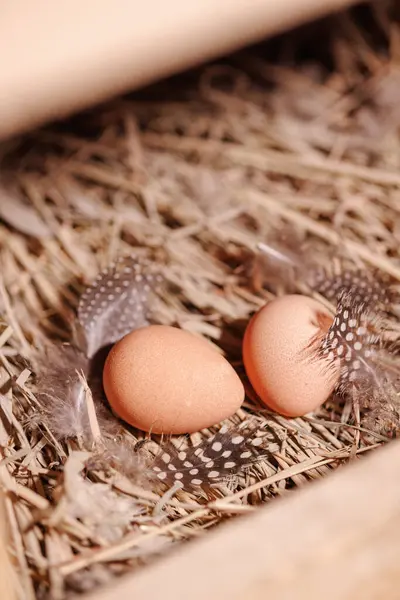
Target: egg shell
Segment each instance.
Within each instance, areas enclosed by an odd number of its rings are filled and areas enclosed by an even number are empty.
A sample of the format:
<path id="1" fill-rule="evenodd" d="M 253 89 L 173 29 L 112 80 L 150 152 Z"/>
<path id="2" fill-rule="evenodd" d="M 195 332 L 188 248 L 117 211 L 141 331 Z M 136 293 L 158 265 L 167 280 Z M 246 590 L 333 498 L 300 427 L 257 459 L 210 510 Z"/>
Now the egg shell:
<path id="1" fill-rule="evenodd" d="M 246 371 L 251 384 L 263 403 L 272 410 L 289 417 L 302 416 L 318 408 L 331 395 L 339 376 L 339 367 L 328 362 L 326 358 L 311 360 L 307 351 L 310 343 L 318 333 L 326 333 L 334 318 L 322 304 L 311 298 L 299 295 L 288 295 L 273 300 L 254 315 L 247 327 L 243 342 L 243 358 Z"/>
<path id="2" fill-rule="evenodd" d="M 174 434 L 191 433 L 216 424 L 235 413 L 244 400 L 244 387 L 237 374 L 227 360 L 208 342 L 186 331 L 173 327 L 161 325 L 151 325 L 134 331 L 126 336 L 111 349 L 105 364 L 103 374 L 103 383 L 106 396 L 114 412 L 128 423 L 142 430 L 155 433 Z"/>

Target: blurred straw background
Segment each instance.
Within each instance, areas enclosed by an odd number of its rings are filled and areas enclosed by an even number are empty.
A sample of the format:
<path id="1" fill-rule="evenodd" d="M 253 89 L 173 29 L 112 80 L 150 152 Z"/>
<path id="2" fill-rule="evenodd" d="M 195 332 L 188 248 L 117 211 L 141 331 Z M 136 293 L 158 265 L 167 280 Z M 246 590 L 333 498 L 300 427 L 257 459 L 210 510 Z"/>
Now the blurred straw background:
<path id="1" fill-rule="evenodd" d="M 295 491 L 396 437 L 400 423 L 384 414 L 355 421 L 350 407 L 332 397 L 318 413 L 290 421 L 260 408 L 246 381 L 241 358 L 241 341 L 246 320 L 275 293 L 264 279 L 255 256 L 255 244 L 287 229 L 312 246 L 324 263 L 341 254 L 354 265 L 376 267 L 397 285 L 400 280 L 400 137 L 400 28 L 395 4 L 380 3 L 345 13 L 190 72 L 10 142 L 2 148 L 0 212 L 0 387 L 1 395 L 0 438 L 3 455 L 0 483 L 6 494 L 18 600 L 63 599 L 99 588 L 122 574 L 137 570 L 179 543 L 199 537 L 228 518 L 256 511 L 258 506 Z M 69 320 L 84 284 L 118 254 L 136 250 L 163 263 L 170 290 L 165 296 L 157 318 L 207 337 L 225 353 L 245 382 L 248 394 L 244 406 L 231 421 L 238 422 L 253 416 L 268 441 L 271 454 L 240 478 L 216 489 L 214 497 L 184 490 L 171 499 L 93 461 L 91 448 L 83 447 L 77 438 L 61 444 L 44 422 L 36 392 L 32 360 L 48 339 L 69 340 Z M 387 337 L 397 341 L 399 326 L 395 314 L 387 326 Z M 121 428 L 120 436 L 141 440 L 141 432 Z M 207 430 L 179 443 L 191 443 L 211 433 Z"/>
<path id="2" fill-rule="evenodd" d="M 1 493 L 0 500 L 0 597 L 4 600 L 14 600 L 15 596 L 14 592 L 15 586 L 15 572 L 10 560 L 11 553 L 10 528 L 8 522 L 8 517 L 6 509 L 6 500 Z"/>

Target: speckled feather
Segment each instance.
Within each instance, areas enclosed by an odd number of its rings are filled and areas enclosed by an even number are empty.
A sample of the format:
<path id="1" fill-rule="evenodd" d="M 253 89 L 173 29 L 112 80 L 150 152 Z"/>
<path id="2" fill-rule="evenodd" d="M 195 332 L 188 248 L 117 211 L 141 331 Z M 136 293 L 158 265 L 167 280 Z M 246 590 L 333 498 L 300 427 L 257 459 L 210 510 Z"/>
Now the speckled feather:
<path id="1" fill-rule="evenodd" d="M 80 332 L 78 336 L 87 356 L 91 359 L 100 348 L 114 343 L 133 330 L 148 324 L 149 303 L 152 292 L 158 289 L 162 281 L 160 273 L 150 261 L 131 257 L 123 257 L 101 272 L 90 286 L 85 290 L 80 299 L 78 308 L 77 325 Z"/>
<path id="2" fill-rule="evenodd" d="M 373 273 L 365 270 L 344 270 L 337 274 L 331 275 L 324 269 L 319 269 L 311 272 L 308 279 L 309 286 L 330 301 L 336 304 L 344 291 L 351 292 L 351 300 L 371 308 L 374 303 L 379 308 L 383 308 L 389 306 L 392 301 L 392 295 L 390 287 L 386 281 L 377 273 Z"/>
<path id="3" fill-rule="evenodd" d="M 354 393 L 354 389 L 362 389 L 367 393 L 373 394 L 375 389 L 385 387 L 389 376 L 384 371 L 381 361 L 383 346 L 383 317 L 395 300 L 395 294 L 388 281 L 376 272 L 365 270 L 343 270 L 341 273 L 329 276 L 327 272 L 321 269 L 310 274 L 309 282 L 312 287 L 337 307 L 333 322 L 326 335 L 320 339 L 317 354 L 328 359 L 331 365 L 339 365 L 340 369 L 339 379 L 336 389 L 342 393 Z"/>
<path id="4" fill-rule="evenodd" d="M 224 426 L 215 434 L 199 445 L 182 450 L 177 449 L 172 443 L 165 445 L 162 451 L 157 455 L 151 468 L 157 479 L 168 486 L 179 483 L 183 488 L 198 487 L 207 488 L 231 477 L 236 475 L 262 458 L 267 452 L 265 445 L 266 439 L 262 437 L 256 426 L 248 425 L 244 427 L 239 426 L 230 428 Z"/>
<path id="5" fill-rule="evenodd" d="M 339 273 L 332 273 L 317 264 L 315 260 L 315 253 L 305 252 L 297 238 L 294 231 L 287 236 L 286 244 L 275 241 L 271 244 L 259 242 L 258 247 L 267 264 L 267 274 L 273 273 L 275 279 L 278 273 L 280 281 L 291 291 L 295 279 L 308 285 L 310 289 L 314 290 L 331 302 L 337 304 L 340 293 L 344 290 L 353 290 L 358 287 L 359 293 L 359 299 L 354 292 L 354 298 L 368 302 L 372 301 L 381 309 L 390 305 L 393 300 L 393 294 L 389 282 L 376 270 L 346 269 L 342 268 Z"/>
<path id="6" fill-rule="evenodd" d="M 383 339 L 384 328 L 381 317 L 394 298 L 392 291 L 384 286 L 378 290 L 373 284 L 360 287 L 360 280 L 355 284 L 353 279 L 353 285 L 343 287 L 339 293 L 335 318 L 328 332 L 321 340 L 317 351 L 319 355 L 329 359 L 331 365 L 338 364 L 340 368 L 336 391 L 351 398 L 355 406 L 364 409 L 364 425 L 387 435 L 391 435 L 400 427 L 400 415 L 398 393 L 400 381 L 399 367 L 392 363 L 393 356 L 388 352 Z"/>
<path id="7" fill-rule="evenodd" d="M 377 332 L 375 315 L 372 311 L 372 302 L 376 294 L 368 291 L 365 297 L 361 294 L 364 288 L 354 287 L 342 290 L 339 295 L 335 317 L 331 326 L 320 347 L 320 353 L 332 363 L 339 362 L 340 366 L 340 375 L 338 387 L 343 390 L 350 384 L 356 384 L 367 379 L 373 384 L 375 376 L 374 358 L 379 345 L 380 337 Z"/>

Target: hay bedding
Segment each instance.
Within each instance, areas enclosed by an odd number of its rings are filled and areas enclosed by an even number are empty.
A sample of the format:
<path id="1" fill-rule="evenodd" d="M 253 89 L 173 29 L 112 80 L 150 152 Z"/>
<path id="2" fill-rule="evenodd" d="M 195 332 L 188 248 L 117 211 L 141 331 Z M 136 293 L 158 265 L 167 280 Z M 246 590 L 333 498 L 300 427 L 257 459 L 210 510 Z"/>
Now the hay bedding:
<path id="1" fill-rule="evenodd" d="M 169 285 L 156 319 L 205 336 L 223 350 L 245 381 L 241 357 L 241 341 L 247 318 L 283 287 L 269 280 L 255 258 L 257 242 L 273 239 L 277 231 L 295 232 L 323 261 L 332 264 L 340 254 L 356 266 L 373 266 L 397 283 L 400 279 L 399 250 L 400 74 L 397 68 L 399 29 L 383 9 L 375 12 L 377 27 L 387 46 L 379 53 L 349 14 L 340 18 L 344 33 L 335 37 L 332 54 L 334 68 L 328 71 L 316 62 L 290 66 L 278 61 L 270 65 L 260 52 L 247 52 L 167 84 L 171 100 L 122 99 L 64 125 L 41 130 L 7 151 L 4 161 L 0 211 L 1 266 L 0 293 L 2 310 L 0 383 L 2 391 L 0 433 L 3 459 L 0 471 L 1 487 L 7 491 L 6 507 L 15 553 L 20 598 L 62 598 L 100 586 L 119 575 L 138 568 L 181 541 L 196 537 L 231 516 L 250 513 L 259 505 L 329 473 L 334 468 L 389 440 L 397 431 L 396 419 L 386 422 L 384 413 L 359 424 L 350 405 L 333 398 L 315 415 L 288 421 L 261 408 L 248 385 L 246 403 L 232 420 L 235 424 L 252 416 L 268 439 L 271 454 L 238 478 L 216 488 L 213 498 L 195 490 L 166 495 L 94 460 L 97 450 L 74 438 L 61 444 L 41 418 L 30 361 L 47 340 L 69 340 L 69 322 L 84 284 L 117 256 L 135 251 L 162 263 Z M 385 334 L 396 341 L 399 327 L 394 314 Z M 195 443 L 211 432 L 198 433 L 183 443 Z M 143 435 L 131 429 L 124 434 L 139 440 Z M 96 418 L 92 415 L 92 432 L 96 435 Z"/>

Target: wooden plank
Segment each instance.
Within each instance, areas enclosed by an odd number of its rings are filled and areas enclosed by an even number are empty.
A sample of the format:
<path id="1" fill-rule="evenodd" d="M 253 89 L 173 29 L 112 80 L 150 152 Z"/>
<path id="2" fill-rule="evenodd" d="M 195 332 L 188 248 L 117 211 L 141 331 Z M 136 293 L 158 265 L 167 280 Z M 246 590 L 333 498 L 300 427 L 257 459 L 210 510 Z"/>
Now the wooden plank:
<path id="1" fill-rule="evenodd" d="M 0 0 L 0 139 L 19 133 L 48 120 L 61 117 L 142 85 L 223 54 L 304 22 L 354 4 L 356 0 L 238 0 L 147 0 L 143 2 L 131 0 L 70 0 L 62 2 L 46 0 Z"/>
<path id="2" fill-rule="evenodd" d="M 207 598 L 222 600 L 258 600 L 269 598 L 276 600 L 398 600 L 400 596 L 400 442 L 394 442 L 349 466 L 343 467 L 325 479 L 309 485 L 286 498 L 274 501 L 254 515 L 236 520 L 213 533 L 209 532 L 200 540 L 182 546 L 179 551 L 138 573 L 123 579 L 113 586 L 89 596 L 86 600 L 130 600 L 135 597 L 150 600 L 203 600 Z"/>

